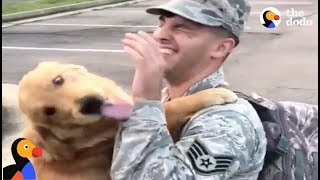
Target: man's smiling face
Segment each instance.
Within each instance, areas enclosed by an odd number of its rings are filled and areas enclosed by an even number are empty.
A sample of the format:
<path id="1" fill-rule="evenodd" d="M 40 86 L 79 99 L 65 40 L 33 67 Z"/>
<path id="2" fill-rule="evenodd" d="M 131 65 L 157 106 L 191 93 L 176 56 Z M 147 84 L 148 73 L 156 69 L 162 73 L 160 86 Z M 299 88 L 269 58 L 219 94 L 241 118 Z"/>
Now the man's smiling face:
<path id="1" fill-rule="evenodd" d="M 193 73 L 188 73 L 188 71 L 197 70 L 207 66 L 210 61 L 210 56 L 211 50 L 215 43 L 218 38 L 211 30 L 209 27 L 196 23 L 179 16 L 172 14 L 166 16 L 163 15 L 159 17 L 160 23 L 159 27 L 155 31 L 153 36 L 160 44 L 161 51 L 165 59 L 168 63 L 168 67 L 166 69 L 166 79 L 176 79 L 182 76 Z"/>

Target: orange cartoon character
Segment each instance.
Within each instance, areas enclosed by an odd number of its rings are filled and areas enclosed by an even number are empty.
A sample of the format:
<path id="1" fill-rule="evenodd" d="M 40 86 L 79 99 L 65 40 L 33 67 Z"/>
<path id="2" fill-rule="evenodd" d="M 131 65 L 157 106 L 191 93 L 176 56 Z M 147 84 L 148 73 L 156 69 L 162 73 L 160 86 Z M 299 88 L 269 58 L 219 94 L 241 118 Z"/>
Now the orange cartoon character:
<path id="1" fill-rule="evenodd" d="M 268 28 L 272 28 L 276 27 L 275 23 L 272 21 L 277 20 L 281 19 L 279 18 L 281 17 L 270 10 L 268 10 L 263 13 L 263 18 L 265 23 L 263 25 Z"/>
<path id="2" fill-rule="evenodd" d="M 28 158 L 33 156 L 34 157 L 40 157 L 42 154 L 42 149 L 36 146 L 28 140 L 24 138 L 17 138 L 13 143 L 11 149 L 12 155 L 16 163 L 5 167 L 4 169 L 3 167 L 3 179 L 19 180 L 28 179 L 36 179 L 36 176 L 34 168 L 32 164 L 29 160 Z"/>

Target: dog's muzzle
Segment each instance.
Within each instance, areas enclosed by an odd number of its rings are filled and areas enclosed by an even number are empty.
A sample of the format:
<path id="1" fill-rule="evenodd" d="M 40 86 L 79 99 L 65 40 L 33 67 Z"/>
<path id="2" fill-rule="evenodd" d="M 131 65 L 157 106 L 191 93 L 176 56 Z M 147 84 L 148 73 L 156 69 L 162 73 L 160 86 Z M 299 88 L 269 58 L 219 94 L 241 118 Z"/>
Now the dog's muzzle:
<path id="1" fill-rule="evenodd" d="M 104 103 L 104 100 L 100 97 L 89 95 L 80 99 L 80 110 L 79 110 L 82 114 L 89 115 L 97 114 L 101 114 L 101 108 Z"/>

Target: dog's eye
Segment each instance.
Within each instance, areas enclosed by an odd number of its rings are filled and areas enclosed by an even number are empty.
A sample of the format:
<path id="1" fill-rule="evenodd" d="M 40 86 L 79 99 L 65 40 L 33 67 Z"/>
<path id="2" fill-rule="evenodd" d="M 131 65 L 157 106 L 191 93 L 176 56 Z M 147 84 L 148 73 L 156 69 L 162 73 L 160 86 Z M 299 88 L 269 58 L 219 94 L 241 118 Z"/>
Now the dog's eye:
<path id="1" fill-rule="evenodd" d="M 58 85 L 62 85 L 64 82 L 64 78 L 60 75 L 59 75 L 52 80 L 53 84 Z"/>

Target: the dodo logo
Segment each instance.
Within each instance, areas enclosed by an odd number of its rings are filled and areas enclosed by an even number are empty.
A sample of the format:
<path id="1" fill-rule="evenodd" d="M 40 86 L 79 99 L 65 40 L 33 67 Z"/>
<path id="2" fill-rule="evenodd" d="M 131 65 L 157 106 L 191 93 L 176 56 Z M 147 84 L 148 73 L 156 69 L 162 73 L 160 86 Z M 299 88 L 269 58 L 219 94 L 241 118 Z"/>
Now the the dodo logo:
<path id="1" fill-rule="evenodd" d="M 278 26 L 280 24 L 281 20 L 281 15 L 279 10 L 273 7 L 268 7 L 263 10 L 260 15 L 260 20 L 261 24 L 267 28 L 274 28 Z"/>
<path id="2" fill-rule="evenodd" d="M 42 154 L 42 149 L 36 146 L 28 140 L 24 138 L 18 138 L 12 143 L 11 150 L 13 158 L 16 164 L 12 164 L 7 166 L 3 168 L 3 179 L 20 180 L 29 179 L 36 180 L 36 175 L 35 170 L 32 163 L 28 160 L 33 156 L 34 157 L 40 157 Z"/>

